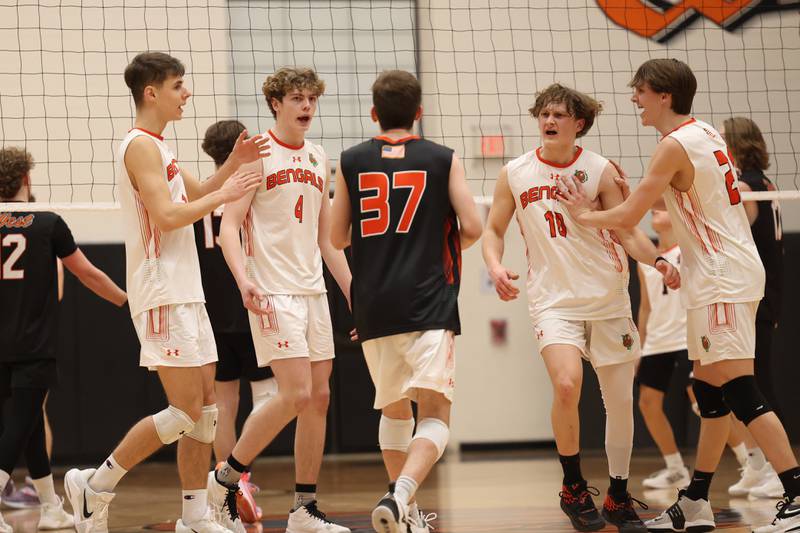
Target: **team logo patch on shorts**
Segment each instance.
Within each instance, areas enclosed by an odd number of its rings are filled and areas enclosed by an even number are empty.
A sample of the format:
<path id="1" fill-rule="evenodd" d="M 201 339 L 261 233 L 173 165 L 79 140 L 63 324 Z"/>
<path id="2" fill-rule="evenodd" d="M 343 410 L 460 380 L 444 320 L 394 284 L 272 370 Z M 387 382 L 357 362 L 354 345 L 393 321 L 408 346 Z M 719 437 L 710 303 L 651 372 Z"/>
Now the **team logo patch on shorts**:
<path id="1" fill-rule="evenodd" d="M 289 341 L 287 340 L 285 341 L 279 341 L 277 344 L 278 348 L 288 348 L 289 346 Z"/>
<path id="2" fill-rule="evenodd" d="M 624 334 L 620 337 L 622 337 L 622 343 L 625 348 L 630 351 L 632 349 L 633 343 L 633 339 L 630 334 Z"/>
<path id="3" fill-rule="evenodd" d="M 706 337 L 705 335 L 701 337 L 701 342 L 703 349 L 707 352 L 709 352 L 711 345 L 710 341 L 707 336 Z"/>
<path id="4" fill-rule="evenodd" d="M 163 350 L 166 356 L 179 357 L 180 357 L 180 349 L 173 349 L 163 348 Z"/>

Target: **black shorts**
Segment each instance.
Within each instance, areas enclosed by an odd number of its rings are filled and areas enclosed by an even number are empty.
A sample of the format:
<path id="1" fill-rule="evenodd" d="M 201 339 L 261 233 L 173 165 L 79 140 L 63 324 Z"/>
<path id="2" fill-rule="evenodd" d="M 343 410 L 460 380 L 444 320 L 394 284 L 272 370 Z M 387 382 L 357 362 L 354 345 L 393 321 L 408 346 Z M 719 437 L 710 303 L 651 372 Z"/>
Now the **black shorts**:
<path id="1" fill-rule="evenodd" d="M 218 355 L 215 380 L 223 382 L 234 381 L 244 377 L 250 381 L 259 381 L 272 377 L 273 373 L 269 367 L 258 368 L 255 351 L 252 340 L 251 333 L 225 333 L 215 334 Z"/>
<path id="2" fill-rule="evenodd" d="M 689 375 L 691 371 L 691 364 L 689 363 L 687 350 L 679 350 L 679 351 L 643 356 L 640 361 L 637 377 L 639 383 L 665 393 L 668 391 L 672 375 L 676 368 L 680 370 L 683 381 L 680 383 L 684 388 L 689 385 Z"/>
<path id="3" fill-rule="evenodd" d="M 12 388 L 29 388 L 50 389 L 56 386 L 58 380 L 57 365 L 55 359 L 34 359 L 18 361 L 0 361 L 0 396 L 5 397 L 10 395 Z"/>

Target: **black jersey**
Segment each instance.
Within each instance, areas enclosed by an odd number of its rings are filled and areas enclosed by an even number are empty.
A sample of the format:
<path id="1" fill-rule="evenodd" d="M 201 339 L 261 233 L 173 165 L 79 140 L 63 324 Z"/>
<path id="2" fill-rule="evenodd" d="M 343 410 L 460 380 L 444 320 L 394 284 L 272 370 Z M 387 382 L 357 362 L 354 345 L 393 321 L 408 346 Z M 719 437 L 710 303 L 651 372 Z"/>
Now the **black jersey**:
<path id="1" fill-rule="evenodd" d="M 218 244 L 218 238 L 223 208 L 218 209 L 194 223 L 195 237 L 198 253 L 203 289 L 205 295 L 207 311 L 214 333 L 233 333 L 250 332 L 249 322 L 246 310 L 243 305 L 237 284 L 224 259 L 222 251 Z"/>
<path id="2" fill-rule="evenodd" d="M 758 308 L 757 319 L 777 323 L 780 318 L 783 263 L 783 254 L 782 231 L 780 208 L 777 201 L 757 201 L 758 213 L 757 217 L 751 226 L 752 233 L 760 257 L 766 272 L 765 294 Z M 739 179 L 747 184 L 754 191 L 773 191 L 777 189 L 761 170 L 747 170 L 742 173 Z"/>
<path id="3" fill-rule="evenodd" d="M 57 270 L 56 257 L 63 258 L 74 253 L 77 248 L 69 228 L 59 215 L 49 212 L 20 211 L 0 212 L 0 300 L 4 311 L 0 320 L 0 337 L 2 345 L 0 349 L 0 361 L 14 361 L 40 359 L 54 359 L 57 328 L 58 296 L 57 291 Z"/>
<path id="4" fill-rule="evenodd" d="M 350 196 L 352 229 L 351 268 L 353 276 L 351 292 L 355 325 L 361 340 L 414 331 L 446 329 L 461 333 L 457 303 L 460 281 L 461 253 L 457 219 L 449 198 L 449 177 L 453 154 L 451 149 L 414 136 L 395 141 L 385 137 L 376 137 L 342 152 L 340 163 Z"/>

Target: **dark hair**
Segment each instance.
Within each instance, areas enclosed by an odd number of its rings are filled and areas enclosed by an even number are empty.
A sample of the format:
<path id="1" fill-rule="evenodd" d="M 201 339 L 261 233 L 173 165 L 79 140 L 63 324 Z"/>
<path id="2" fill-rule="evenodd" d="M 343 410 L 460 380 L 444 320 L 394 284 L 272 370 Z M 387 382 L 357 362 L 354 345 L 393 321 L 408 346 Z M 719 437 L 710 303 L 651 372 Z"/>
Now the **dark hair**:
<path id="1" fill-rule="evenodd" d="M 204 152 L 210 156 L 214 161 L 217 167 L 223 165 L 231 152 L 239 135 L 246 129 L 244 125 L 237 120 L 223 120 L 215 123 L 208 127 L 205 133 L 203 141 L 201 146 Z"/>
<path id="2" fill-rule="evenodd" d="M 629 87 L 639 87 L 646 83 L 654 91 L 658 93 L 667 93 L 671 95 L 672 99 L 671 109 L 676 113 L 682 115 L 690 114 L 693 101 L 697 88 L 697 81 L 690 67 L 685 63 L 676 59 L 651 59 L 641 65 L 632 79 L 629 83 Z"/>
<path id="3" fill-rule="evenodd" d="M 584 126 L 581 131 L 577 133 L 577 137 L 583 137 L 592 127 L 596 117 L 602 110 L 602 104 L 593 98 L 585 94 L 557 83 L 551 85 L 544 90 L 537 93 L 535 102 L 529 110 L 530 116 L 537 117 L 542 110 L 551 104 L 565 104 L 568 113 L 576 119 L 580 120 L 584 120 Z"/>
<path id="4" fill-rule="evenodd" d="M 764 139 L 760 130 L 756 123 L 747 117 L 733 117 L 723 121 L 725 141 L 732 153 L 736 166 L 741 170 L 765 170 L 770 167 L 769 156 Z"/>
<path id="5" fill-rule="evenodd" d="M 283 97 L 290 92 L 294 90 L 302 90 L 306 89 L 310 90 L 317 96 L 324 94 L 325 88 L 325 82 L 319 78 L 316 72 L 312 68 L 282 67 L 273 74 L 267 77 L 262 86 L 262 90 L 273 116 L 276 116 L 276 112 L 272 105 L 272 98 L 282 101 Z"/>
<path id="6" fill-rule="evenodd" d="M 23 183 L 23 178 L 29 174 L 34 165 L 33 157 L 23 148 L 14 147 L 0 148 L 0 199 L 9 199 L 14 197 L 19 191 Z"/>
<path id="7" fill-rule="evenodd" d="M 134 57 L 125 70 L 124 77 L 126 84 L 130 90 L 137 108 L 141 106 L 144 94 L 144 89 L 148 86 L 161 84 L 170 76 L 184 76 L 185 68 L 180 60 L 162 52 L 143 52 Z"/>
<path id="8" fill-rule="evenodd" d="M 421 103 L 422 95 L 421 85 L 415 76 L 406 71 L 398 70 L 388 70 L 381 73 L 372 85 L 373 104 L 382 130 L 399 129 L 410 130 L 413 126 L 414 121 Z"/>

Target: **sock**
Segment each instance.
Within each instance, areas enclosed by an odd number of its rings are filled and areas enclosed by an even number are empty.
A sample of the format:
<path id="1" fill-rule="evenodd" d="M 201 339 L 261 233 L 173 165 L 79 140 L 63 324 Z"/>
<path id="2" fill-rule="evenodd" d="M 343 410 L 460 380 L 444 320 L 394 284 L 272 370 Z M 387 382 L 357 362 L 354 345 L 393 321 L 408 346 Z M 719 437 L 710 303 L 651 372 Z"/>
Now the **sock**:
<path id="1" fill-rule="evenodd" d="M 664 456 L 667 468 L 670 470 L 679 470 L 684 467 L 684 464 L 680 452 L 676 452 L 676 453 Z"/>
<path id="2" fill-rule="evenodd" d="M 232 454 L 231 454 L 226 462 L 219 468 L 215 471 L 215 479 L 221 484 L 228 487 L 236 485 L 240 480 L 242 473 L 244 473 L 246 466 L 235 459 Z"/>
<path id="3" fill-rule="evenodd" d="M 419 517 L 419 509 L 418 505 L 416 501 L 415 501 L 411 503 L 410 503 L 409 507 L 408 516 L 415 520 Z"/>
<path id="4" fill-rule="evenodd" d="M 713 472 L 704 472 L 697 470 L 695 470 L 690 483 L 685 493 L 688 498 L 696 501 L 700 499 L 708 500 L 708 494 L 712 478 L 714 474 Z"/>
<path id="5" fill-rule="evenodd" d="M 294 511 L 303 506 L 316 500 L 316 494 L 317 488 L 316 484 L 296 484 L 294 503 L 291 511 Z"/>
<path id="6" fill-rule="evenodd" d="M 8 482 L 10 478 L 10 474 L 2 470 L 0 470 L 0 492 L 4 489 Z"/>
<path id="7" fill-rule="evenodd" d="M 89 487 L 96 492 L 112 492 L 124 475 L 127 474 L 127 470 L 123 469 L 116 461 L 111 454 L 103 464 L 98 467 L 95 473 L 88 481 Z"/>
<path id="8" fill-rule="evenodd" d="M 748 464 L 753 468 L 757 470 L 761 470 L 766 463 L 766 459 L 761 449 L 757 447 L 747 450 L 748 456 Z"/>
<path id="9" fill-rule="evenodd" d="M 56 494 L 54 488 L 54 483 L 52 474 L 51 474 L 42 478 L 31 480 L 41 503 L 55 505 L 59 505 L 61 501 Z"/>
<path id="10" fill-rule="evenodd" d="M 740 467 L 744 467 L 747 463 L 748 457 L 748 452 L 745 444 L 743 442 L 738 445 L 731 448 L 736 457 L 737 461 L 740 465 Z"/>
<path id="11" fill-rule="evenodd" d="M 610 483 L 608 491 L 608 494 L 612 496 L 616 500 L 620 500 L 624 499 L 627 495 L 627 488 L 628 478 L 618 478 L 610 477 Z"/>
<path id="12" fill-rule="evenodd" d="M 205 515 L 208 504 L 207 499 L 207 489 L 196 489 L 192 490 L 182 490 L 182 522 L 187 525 L 194 523 L 202 519 Z"/>
<path id="13" fill-rule="evenodd" d="M 251 472 L 252 464 L 247 464 L 249 465 L 246 465 L 243 473 L 249 473 Z"/>
<path id="14" fill-rule="evenodd" d="M 563 484 L 566 486 L 570 486 L 584 481 L 581 471 L 580 464 L 580 456 L 579 453 L 571 456 L 564 456 L 559 454 L 559 460 L 562 466 L 564 476 L 563 479 Z"/>
<path id="15" fill-rule="evenodd" d="M 388 486 L 388 492 L 391 494 L 393 494 L 395 490 L 396 482 L 391 480 Z"/>
<path id="16" fill-rule="evenodd" d="M 414 495 L 418 487 L 417 483 L 412 477 L 402 475 L 397 478 L 394 495 L 396 500 L 407 506 Z"/>
<path id="17" fill-rule="evenodd" d="M 800 495 L 800 467 L 795 467 L 778 474 L 778 475 L 784 487 L 785 492 L 789 499 L 792 500 Z"/>

